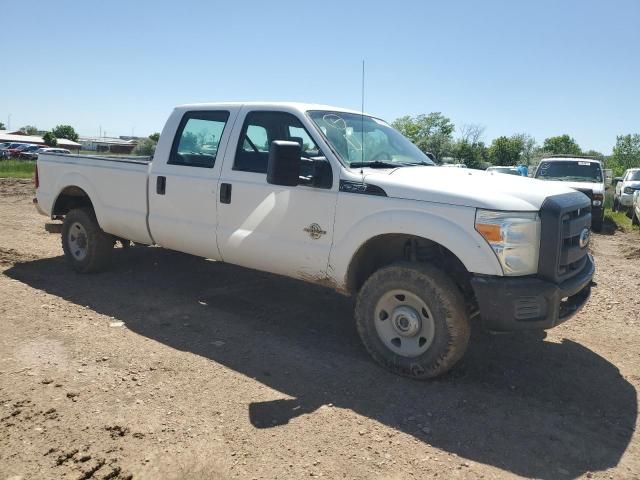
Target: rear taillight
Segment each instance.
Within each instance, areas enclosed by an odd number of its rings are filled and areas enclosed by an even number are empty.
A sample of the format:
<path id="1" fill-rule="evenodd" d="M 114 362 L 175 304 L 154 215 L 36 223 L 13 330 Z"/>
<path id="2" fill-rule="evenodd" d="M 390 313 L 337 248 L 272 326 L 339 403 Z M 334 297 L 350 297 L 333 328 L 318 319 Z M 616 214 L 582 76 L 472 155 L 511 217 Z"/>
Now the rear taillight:
<path id="1" fill-rule="evenodd" d="M 38 187 L 39 189 L 39 180 L 38 169 L 37 160 L 36 162 L 34 178 L 34 182 L 36 190 Z"/>

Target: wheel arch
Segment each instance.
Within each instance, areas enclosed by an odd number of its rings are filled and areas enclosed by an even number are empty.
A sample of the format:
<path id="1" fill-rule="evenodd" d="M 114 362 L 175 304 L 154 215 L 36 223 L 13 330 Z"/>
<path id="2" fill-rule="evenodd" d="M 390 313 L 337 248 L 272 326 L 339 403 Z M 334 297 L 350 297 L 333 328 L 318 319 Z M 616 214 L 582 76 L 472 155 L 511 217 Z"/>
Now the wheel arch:
<path id="1" fill-rule="evenodd" d="M 88 193 L 82 188 L 75 185 L 68 185 L 61 190 L 54 201 L 51 213 L 53 217 L 65 216 L 70 210 L 77 208 L 84 208 L 89 207 L 95 211 L 93 203 Z"/>
<path id="2" fill-rule="evenodd" d="M 434 213 L 410 211 L 394 211 L 373 215 L 353 225 L 343 235 L 337 234 L 331 254 L 328 273 L 335 281 L 338 290 L 348 294 L 355 294 L 366 279 L 375 269 L 398 260 L 411 260 L 411 255 L 415 261 L 435 261 L 443 258 L 468 274 L 480 274 L 502 276 L 503 272 L 497 258 L 489 245 L 477 232 L 462 228 L 467 224 L 473 225 L 475 218 L 475 209 L 434 206 Z"/>
<path id="3" fill-rule="evenodd" d="M 417 235 L 402 233 L 386 233 L 374 236 L 363 243 L 354 254 L 347 269 L 345 281 L 346 290 L 350 293 L 357 293 L 369 276 L 379 269 L 383 267 L 399 261 L 422 262 L 433 264 L 450 275 L 454 279 L 465 295 L 471 293 L 470 273 L 462 261 L 453 252 L 443 245 L 430 239 Z"/>

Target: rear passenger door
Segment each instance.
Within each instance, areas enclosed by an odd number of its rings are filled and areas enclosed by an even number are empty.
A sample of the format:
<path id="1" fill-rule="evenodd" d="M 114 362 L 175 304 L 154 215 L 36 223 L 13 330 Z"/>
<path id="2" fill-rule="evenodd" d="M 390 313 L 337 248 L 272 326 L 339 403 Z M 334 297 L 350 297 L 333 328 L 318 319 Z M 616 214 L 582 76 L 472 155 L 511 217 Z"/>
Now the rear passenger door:
<path id="1" fill-rule="evenodd" d="M 253 268 L 312 281 L 320 281 L 325 278 L 332 239 L 337 193 L 337 179 L 329 163 L 326 177 L 314 186 L 311 182 L 293 187 L 278 186 L 267 183 L 266 176 L 269 147 L 274 140 L 298 141 L 303 146 L 303 157 L 323 160 L 323 154 L 307 128 L 294 113 L 255 110 L 240 113 L 231 144 L 236 145 L 235 153 L 230 149 L 225 157 L 225 162 L 220 180 L 220 201 L 218 209 L 218 225 L 217 238 L 224 261 Z M 303 168 L 301 183 L 309 178 Z"/>
<path id="2" fill-rule="evenodd" d="M 217 206 L 217 186 L 223 157 L 229 138 L 232 123 L 237 113 L 232 110 L 195 110 L 185 112 L 180 119 L 170 150 L 167 158 L 154 157 L 149 183 L 149 227 L 154 240 L 159 246 L 209 258 L 220 259 L 216 238 Z"/>

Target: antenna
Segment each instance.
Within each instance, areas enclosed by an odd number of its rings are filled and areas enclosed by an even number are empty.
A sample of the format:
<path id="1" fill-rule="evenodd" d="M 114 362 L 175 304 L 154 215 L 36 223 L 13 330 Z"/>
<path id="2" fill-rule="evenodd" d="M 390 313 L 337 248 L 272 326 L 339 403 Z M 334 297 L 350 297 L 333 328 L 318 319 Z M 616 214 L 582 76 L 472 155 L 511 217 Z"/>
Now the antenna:
<path id="1" fill-rule="evenodd" d="M 361 95 L 361 153 L 361 162 L 365 162 L 365 155 L 364 132 L 364 112 L 365 90 L 365 61 L 363 58 L 362 63 L 362 72 Z M 361 170 L 362 182 L 364 185 L 364 177 L 363 168 L 361 165 Z"/>

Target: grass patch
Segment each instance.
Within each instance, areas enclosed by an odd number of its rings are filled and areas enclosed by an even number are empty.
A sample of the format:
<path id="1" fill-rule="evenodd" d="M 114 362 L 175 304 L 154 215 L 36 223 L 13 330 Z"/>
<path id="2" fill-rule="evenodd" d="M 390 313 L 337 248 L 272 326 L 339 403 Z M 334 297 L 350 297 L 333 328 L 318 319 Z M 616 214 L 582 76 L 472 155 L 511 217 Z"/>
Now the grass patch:
<path id="1" fill-rule="evenodd" d="M 612 210 L 606 209 L 605 212 L 605 218 L 614 223 L 618 229 L 626 232 L 634 230 L 636 231 L 640 230 L 638 226 L 633 226 L 630 218 L 626 214 L 625 212 L 613 212 Z"/>
<path id="2" fill-rule="evenodd" d="M 2 160 L 0 163 L 0 178 L 32 178 L 34 174 L 36 162 L 33 160 Z"/>

